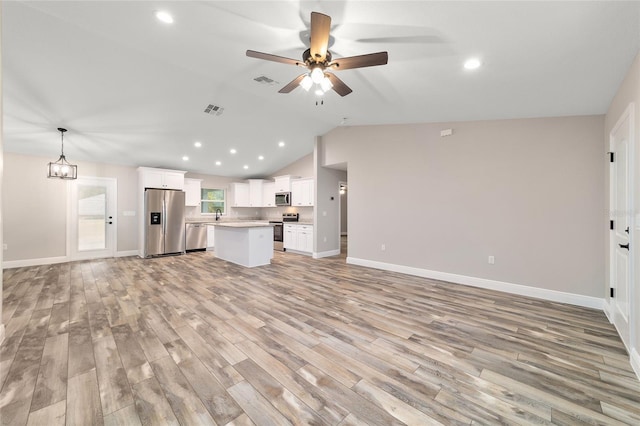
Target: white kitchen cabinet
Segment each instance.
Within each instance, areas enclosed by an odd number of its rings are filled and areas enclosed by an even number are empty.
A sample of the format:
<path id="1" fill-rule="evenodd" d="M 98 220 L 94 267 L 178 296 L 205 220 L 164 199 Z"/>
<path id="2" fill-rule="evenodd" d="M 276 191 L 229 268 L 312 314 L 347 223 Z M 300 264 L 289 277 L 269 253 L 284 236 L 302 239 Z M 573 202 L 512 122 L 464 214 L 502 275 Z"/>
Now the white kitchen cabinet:
<path id="1" fill-rule="evenodd" d="M 285 224 L 284 226 L 283 247 L 288 250 L 305 253 L 313 253 L 313 225 L 291 224 Z"/>
<path id="2" fill-rule="evenodd" d="M 249 207 L 263 207 L 263 184 L 264 180 L 260 179 L 249 179 Z"/>
<path id="3" fill-rule="evenodd" d="M 274 178 L 275 180 L 275 191 L 276 193 L 281 192 L 290 192 L 291 190 L 291 180 L 297 178 L 297 176 L 286 175 L 284 176 L 279 176 Z"/>
<path id="4" fill-rule="evenodd" d="M 291 182 L 291 188 L 292 206 L 314 206 L 314 182 L 313 178 L 307 178 L 295 180 Z"/>
<path id="5" fill-rule="evenodd" d="M 201 200 L 201 179 L 189 179 L 185 178 L 184 180 L 185 202 L 185 206 L 200 206 Z"/>
<path id="6" fill-rule="evenodd" d="M 214 244 L 215 226 L 211 225 L 207 225 L 207 251 L 212 251 L 214 248 Z"/>
<path id="7" fill-rule="evenodd" d="M 142 188 L 170 189 L 179 190 L 184 190 L 184 177 L 185 171 L 181 171 L 140 167 L 139 169 L 138 167 L 139 177 L 142 183 Z"/>
<path id="8" fill-rule="evenodd" d="M 297 246 L 297 229 L 295 225 L 285 224 L 283 227 L 283 249 L 295 249 Z"/>
<path id="9" fill-rule="evenodd" d="M 249 183 L 231 183 L 232 201 L 232 207 L 250 207 L 249 190 Z"/>
<path id="10" fill-rule="evenodd" d="M 275 182 L 264 182 L 263 184 L 262 191 L 263 199 L 262 203 L 263 207 L 275 207 Z"/>

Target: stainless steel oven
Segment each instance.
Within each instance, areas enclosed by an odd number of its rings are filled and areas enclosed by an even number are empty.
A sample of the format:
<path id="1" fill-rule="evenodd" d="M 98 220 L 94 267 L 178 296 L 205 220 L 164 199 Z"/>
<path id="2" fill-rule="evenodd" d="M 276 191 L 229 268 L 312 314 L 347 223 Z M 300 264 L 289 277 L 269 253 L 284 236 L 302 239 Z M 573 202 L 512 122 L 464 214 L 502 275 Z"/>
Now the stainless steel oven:
<path id="1" fill-rule="evenodd" d="M 281 221 L 269 221 L 270 224 L 274 224 L 273 233 L 274 231 L 274 250 L 284 251 L 283 242 L 283 222 Z"/>
<path id="2" fill-rule="evenodd" d="M 282 220 L 270 221 L 269 223 L 274 225 L 274 250 L 285 251 L 284 244 L 284 222 L 298 222 L 299 218 L 299 213 L 283 213 Z"/>

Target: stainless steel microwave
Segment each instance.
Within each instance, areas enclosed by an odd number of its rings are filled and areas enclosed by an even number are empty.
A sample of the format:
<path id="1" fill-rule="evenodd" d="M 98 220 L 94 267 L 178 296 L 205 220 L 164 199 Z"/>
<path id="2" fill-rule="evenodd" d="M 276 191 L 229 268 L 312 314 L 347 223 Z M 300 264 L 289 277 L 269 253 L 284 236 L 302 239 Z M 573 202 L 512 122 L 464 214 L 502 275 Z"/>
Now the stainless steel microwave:
<path id="1" fill-rule="evenodd" d="M 275 194 L 275 205 L 278 206 L 290 206 L 291 204 L 291 193 L 289 192 L 281 192 Z"/>

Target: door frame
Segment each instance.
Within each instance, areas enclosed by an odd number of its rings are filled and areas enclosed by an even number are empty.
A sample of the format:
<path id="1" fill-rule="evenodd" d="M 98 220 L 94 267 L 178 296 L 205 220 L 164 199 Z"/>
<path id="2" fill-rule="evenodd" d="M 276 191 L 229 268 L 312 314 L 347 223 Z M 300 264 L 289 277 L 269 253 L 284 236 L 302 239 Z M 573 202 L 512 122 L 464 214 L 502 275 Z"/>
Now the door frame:
<path id="1" fill-rule="evenodd" d="M 629 306 L 627 335 L 621 331 L 616 321 L 617 314 L 615 297 L 611 298 L 609 288 L 619 288 L 614 285 L 615 272 L 614 268 L 616 251 L 615 242 L 615 235 L 609 230 L 609 248 L 608 252 L 609 260 L 609 285 L 606 290 L 605 305 L 605 312 L 609 320 L 616 328 L 629 354 L 632 355 L 632 349 L 636 348 L 635 335 L 636 312 L 635 299 L 636 288 L 635 269 L 636 254 L 635 245 L 635 239 L 636 231 L 640 231 L 640 220 L 636 220 L 634 198 L 635 187 L 634 183 L 636 166 L 635 151 L 635 105 L 632 101 L 627 107 L 609 133 L 609 151 L 614 152 L 615 135 L 627 121 L 627 131 L 628 145 L 627 160 L 627 205 L 628 211 L 623 213 L 628 217 L 629 234 L 628 238 L 630 243 L 629 252 L 628 272 Z M 615 212 L 614 167 L 609 167 L 609 219 L 614 221 L 621 212 Z"/>
<path id="2" fill-rule="evenodd" d="M 115 257 L 117 252 L 117 179 L 108 177 L 82 176 L 78 176 L 78 180 L 69 181 L 67 187 L 68 200 L 67 217 L 67 233 L 66 256 L 70 261 L 97 259 L 102 258 Z M 75 246 L 74 240 L 77 236 L 77 224 L 75 220 L 77 216 L 77 207 L 74 203 L 74 186 L 83 180 L 90 180 L 103 182 L 110 187 L 112 193 L 112 200 L 107 200 L 107 206 L 113 213 L 113 222 L 112 226 L 107 227 L 108 232 L 106 236 L 108 249 L 97 251 L 78 252 L 71 248 Z"/>

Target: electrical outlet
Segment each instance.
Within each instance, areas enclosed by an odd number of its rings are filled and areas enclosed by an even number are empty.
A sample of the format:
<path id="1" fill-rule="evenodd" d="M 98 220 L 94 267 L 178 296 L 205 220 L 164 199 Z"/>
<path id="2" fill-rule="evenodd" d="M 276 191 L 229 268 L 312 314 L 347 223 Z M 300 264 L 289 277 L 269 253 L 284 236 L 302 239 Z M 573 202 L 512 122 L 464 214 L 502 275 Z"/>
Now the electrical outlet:
<path id="1" fill-rule="evenodd" d="M 324 242 L 326 243 L 327 242 L 327 238 L 328 237 L 324 236 L 323 241 Z"/>
<path id="2" fill-rule="evenodd" d="M 381 251 L 385 251 L 386 249 L 386 247 L 384 243 L 382 244 L 381 245 Z"/>
<path id="3" fill-rule="evenodd" d="M 488 259 L 488 263 L 491 264 L 495 264 L 495 257 L 493 256 L 489 256 Z"/>
<path id="4" fill-rule="evenodd" d="M 3 244 L 3 250 L 7 250 L 8 249 L 8 245 L 6 244 L 7 243 Z"/>

